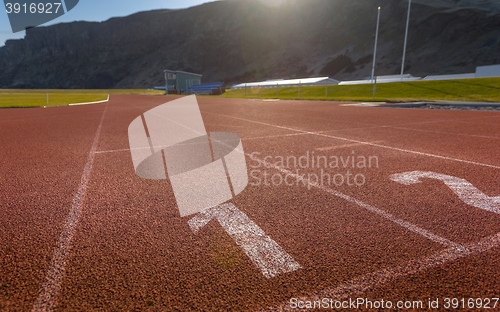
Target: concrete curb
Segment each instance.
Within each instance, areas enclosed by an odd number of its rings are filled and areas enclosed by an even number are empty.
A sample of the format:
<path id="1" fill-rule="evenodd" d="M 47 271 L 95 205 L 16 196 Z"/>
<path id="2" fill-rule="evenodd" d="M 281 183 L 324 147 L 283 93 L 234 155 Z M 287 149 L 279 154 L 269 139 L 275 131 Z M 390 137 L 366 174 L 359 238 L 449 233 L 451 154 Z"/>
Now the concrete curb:
<path id="1" fill-rule="evenodd" d="M 375 102 L 366 103 L 344 104 L 340 106 L 365 107 L 372 107 L 395 108 L 424 108 L 430 105 L 437 107 L 450 107 L 461 108 L 465 107 L 482 108 L 486 107 L 493 108 L 500 108 L 500 103 L 486 102 L 469 102 L 449 101 L 429 102 L 419 102 L 397 103 Z"/>
<path id="2" fill-rule="evenodd" d="M 469 102 L 447 101 L 441 101 L 437 102 L 424 102 L 402 103 L 393 103 L 395 104 L 390 103 L 379 105 L 379 107 L 400 108 L 412 108 L 425 107 L 430 105 L 437 107 L 454 107 L 458 108 L 463 107 L 471 107 L 478 108 L 485 107 L 500 108 L 500 103 L 478 102 Z"/>
<path id="3" fill-rule="evenodd" d="M 109 101 L 110 96 L 109 93 L 106 100 L 97 101 L 93 102 L 89 102 L 77 103 L 68 104 L 68 106 L 75 106 L 90 105 L 95 104 L 104 103 Z"/>

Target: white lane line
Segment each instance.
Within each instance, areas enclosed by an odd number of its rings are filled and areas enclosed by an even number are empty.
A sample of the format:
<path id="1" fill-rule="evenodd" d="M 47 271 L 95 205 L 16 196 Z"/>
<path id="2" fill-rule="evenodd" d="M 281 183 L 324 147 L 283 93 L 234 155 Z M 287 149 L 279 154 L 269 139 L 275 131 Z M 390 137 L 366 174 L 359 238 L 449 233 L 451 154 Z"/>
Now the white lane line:
<path id="1" fill-rule="evenodd" d="M 357 130 L 374 129 L 390 127 L 392 128 L 394 126 L 386 126 L 375 125 L 371 126 L 363 127 L 350 128 L 331 130 L 326 130 L 314 132 L 314 134 L 325 134 L 331 132 L 337 132 Z M 250 137 L 242 138 L 241 137 L 242 141 L 249 140 L 253 140 L 273 138 L 280 138 L 298 136 L 303 136 L 312 134 L 307 132 L 302 132 L 300 133 L 277 135 Z M 108 150 L 97 151 L 96 154 L 116 153 L 123 152 L 130 152 L 131 148 L 126 148 L 122 149 Z M 418 123 L 411 123 L 407 125 L 430 123 L 435 123 L 433 122 L 420 122 Z M 365 145 L 364 143 L 353 143 L 352 146 L 356 146 Z M 451 121 L 453 120 L 441 120 L 434 122 Z M 373 143 L 380 143 L 384 141 L 374 141 Z M 349 147 L 352 145 L 346 145 L 341 147 Z M 293 131 L 298 131 L 297 129 Z"/>
<path id="2" fill-rule="evenodd" d="M 295 133 L 293 134 L 275 135 L 266 136 L 254 137 L 242 138 L 241 137 L 242 141 L 249 140 L 268 139 L 275 138 L 281 138 L 299 136 L 303 136 L 307 134 L 299 133 Z"/>
<path id="3" fill-rule="evenodd" d="M 271 163 L 267 162 L 256 157 L 252 154 L 245 153 L 247 157 L 262 164 L 264 167 L 273 168 L 302 182 L 311 187 L 317 188 L 334 196 L 339 197 L 347 201 L 355 204 L 390 221 L 403 227 L 411 231 L 427 238 L 446 247 L 462 248 L 461 245 L 441 237 L 415 225 L 398 218 L 391 214 L 375 207 L 344 194 L 321 185 L 313 183 L 304 176 L 297 174 Z M 129 151 L 129 149 L 125 149 L 122 151 Z"/>
<path id="4" fill-rule="evenodd" d="M 323 185 L 311 182 L 305 175 L 300 175 L 256 157 L 251 154 L 245 154 L 253 160 L 268 168 L 273 168 L 302 182 L 312 188 L 313 187 L 357 205 L 390 221 L 405 228 L 410 231 L 418 234 L 430 240 L 449 248 L 463 249 L 463 246 L 459 244 L 439 236 L 413 224 L 403 220 L 389 213 L 349 196 L 340 192 L 328 188 Z"/>
<path id="5" fill-rule="evenodd" d="M 338 106 L 347 107 L 377 107 L 381 105 L 388 104 L 385 102 L 362 102 L 360 103 L 345 104 L 341 104 Z"/>
<path id="6" fill-rule="evenodd" d="M 131 148 L 133 149 L 127 148 L 123 149 L 109 150 L 98 151 L 94 154 L 102 154 L 113 153 L 126 152 L 130 152 L 132 150 L 150 150 L 151 148 L 152 147 L 149 147 L 145 148 Z M 153 148 L 155 147 L 157 146 L 153 146 Z"/>
<path id="7" fill-rule="evenodd" d="M 405 228 L 410 231 L 418 234 L 430 240 L 449 248 L 463 249 L 463 246 L 459 244 L 439 236 L 433 233 L 415 225 L 409 222 L 403 220 L 389 213 L 344 194 L 330 189 L 326 189 L 325 191 L 332 195 L 342 198 L 345 200 L 355 204 L 388 220 L 400 226 Z"/>
<path id="8" fill-rule="evenodd" d="M 444 156 L 410 150 L 384 145 L 363 141 L 341 137 L 303 130 L 261 122 L 242 118 L 219 114 L 211 113 L 207 113 L 210 114 L 245 121 L 257 124 L 260 124 L 277 128 L 294 131 L 306 134 L 308 134 L 340 140 L 350 142 L 386 149 L 407 153 L 447 160 L 452 161 L 470 164 L 479 166 L 492 168 L 496 169 L 500 169 L 500 166 L 482 163 L 460 159 Z"/>
<path id="9" fill-rule="evenodd" d="M 382 128 L 388 128 L 401 130 L 405 130 L 418 132 L 422 132 L 440 134 L 449 135 L 460 136 L 473 137 L 489 139 L 500 139 L 500 137 L 477 135 L 461 133 L 457 133 L 440 131 L 429 130 L 419 129 L 410 128 L 397 126 L 382 126 Z"/>
<path id="10" fill-rule="evenodd" d="M 248 218 L 248 216 L 231 204 L 224 204 L 204 210 L 188 221 L 188 223 L 193 232 L 196 233 L 213 219 L 216 219 L 225 230 L 259 269 L 266 278 L 272 278 L 280 274 L 291 272 L 302 268 L 281 246 L 280 246 L 264 232 L 261 228 Z"/>
<path id="11" fill-rule="evenodd" d="M 73 245 L 73 238 L 77 228 L 81 214 L 82 207 L 91 173 L 104 118 L 107 110 L 107 105 L 106 105 L 96 132 L 94 138 L 81 178 L 79 186 L 74 196 L 71 208 L 66 220 L 48 271 L 41 292 L 32 309 L 33 312 L 44 311 L 52 311 L 54 310 L 65 274 L 67 262 Z"/>
<path id="12" fill-rule="evenodd" d="M 479 254 L 500 247 L 500 233 L 496 234 L 472 243 L 466 244 L 463 249 L 449 248 L 427 257 L 411 260 L 402 265 L 384 269 L 364 275 L 331 288 L 325 289 L 311 294 L 307 296 L 299 297 L 299 300 L 306 301 L 317 301 L 326 298 L 336 300 L 343 300 L 355 297 L 360 294 L 375 290 L 377 288 L 409 276 L 413 275 L 454 262 L 460 259 Z M 285 302 L 277 306 L 268 308 L 261 311 L 296 311 L 290 307 L 290 302 Z"/>
<path id="13" fill-rule="evenodd" d="M 338 149 L 353 147 L 361 146 L 364 144 L 356 143 L 350 143 L 352 144 L 337 145 L 325 147 L 317 148 L 314 149 L 317 151 L 328 151 Z M 384 141 L 373 141 L 375 142 L 370 142 L 373 143 L 381 143 Z"/>
<path id="14" fill-rule="evenodd" d="M 96 151 L 96 154 L 102 154 L 113 153 L 126 152 L 142 150 L 146 150 L 159 149 L 157 150 L 163 149 L 169 147 L 167 146 L 152 145 L 152 142 L 148 141 L 149 142 L 149 146 L 148 147 L 128 148 L 112 150 L 110 150 Z M 204 143 L 181 143 L 183 144 L 178 144 L 179 146 L 184 145 L 184 146 L 189 145 L 199 145 Z"/>
<path id="15" fill-rule="evenodd" d="M 251 137 L 241 138 L 242 141 L 249 140 L 253 140 L 273 138 L 280 138 L 298 136 L 302 136 L 309 135 L 312 133 L 292 133 L 294 134 L 275 135 L 265 136 Z M 313 132 L 316 134 L 325 134 L 331 132 L 351 131 L 354 130 L 375 129 L 389 127 L 393 126 L 370 126 L 368 127 L 349 128 L 343 129 L 332 130 L 328 130 Z M 125 148 L 123 149 L 107 150 L 97 151 L 96 154 L 104 154 L 111 153 L 128 152 L 139 148 L 129 149 L 131 148 Z M 366 145 L 361 143 L 353 143 L 352 145 L 348 144 L 341 146 L 346 147 L 355 146 Z M 384 141 L 375 141 L 371 143 L 380 143 Z M 429 122 L 420 122 L 423 123 L 431 123 Z M 156 147 L 160 148 L 160 146 L 153 146 Z M 416 124 L 421 124 L 419 123 L 413 123 Z M 296 131 L 298 130 L 293 130 Z"/>
<path id="16" fill-rule="evenodd" d="M 242 141 L 245 140 L 267 139 L 268 138 L 281 138 L 286 137 L 301 136 L 308 135 L 304 133 L 295 133 L 293 134 L 279 135 L 267 136 L 255 137 L 241 138 Z M 146 149 L 148 148 L 131 148 L 133 149 L 127 148 L 122 149 L 108 150 L 96 151 L 96 154 L 118 153 L 121 152 L 129 152 L 132 150 L 137 150 Z M 165 148 L 165 146 L 152 146 L 155 148 Z M 194 144 L 200 144 L 198 143 L 191 143 Z"/>
<path id="17" fill-rule="evenodd" d="M 104 103 L 109 102 L 110 97 L 109 93 L 106 100 L 95 101 L 91 102 L 86 102 L 76 103 L 68 104 L 68 106 L 77 106 L 90 105 Z"/>
<path id="18" fill-rule="evenodd" d="M 443 132 L 428 130 L 423 130 L 411 128 L 406 128 L 409 126 L 439 123 L 457 122 L 458 123 L 468 123 L 475 124 L 471 122 L 467 122 L 455 119 L 440 119 L 433 121 L 417 122 L 400 124 L 388 125 L 379 125 L 368 123 L 352 122 L 355 124 L 361 124 L 367 126 L 348 129 L 350 128 L 343 129 L 339 129 L 327 131 L 317 131 L 317 133 L 338 132 L 348 131 L 353 130 L 375 129 L 388 128 L 400 129 L 434 133 L 452 135 L 456 135 L 474 137 L 498 139 L 498 137 L 482 136 L 478 135 L 460 134 L 447 132 Z M 339 122 L 346 123 L 346 121 L 336 120 L 337 124 Z M 476 118 L 471 118 L 470 120 L 478 119 Z"/>
<path id="19" fill-rule="evenodd" d="M 391 180 L 401 184 L 408 185 L 420 183 L 420 178 L 437 179 L 445 183 L 462 201 L 468 205 L 495 213 L 500 214 L 500 196 L 494 196 L 490 197 L 486 195 L 466 180 L 461 178 L 433 172 L 414 171 L 412 172 L 408 172 L 390 175 Z"/>

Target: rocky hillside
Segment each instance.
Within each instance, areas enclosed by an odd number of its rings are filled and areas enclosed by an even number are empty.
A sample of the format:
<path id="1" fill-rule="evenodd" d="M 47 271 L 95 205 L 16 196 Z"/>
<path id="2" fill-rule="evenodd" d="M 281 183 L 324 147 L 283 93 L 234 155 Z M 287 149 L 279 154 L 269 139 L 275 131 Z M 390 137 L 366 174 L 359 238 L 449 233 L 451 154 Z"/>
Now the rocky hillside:
<path id="1" fill-rule="evenodd" d="M 488 13 L 492 15 L 500 13 L 500 1 L 496 0 L 412 0 L 412 2 L 417 3 L 423 4 L 438 8 L 446 9 L 449 11 L 461 10 L 466 9 L 472 9 L 482 11 Z"/>
<path id="2" fill-rule="evenodd" d="M 394 74 L 400 71 L 407 6 L 407 0 L 293 0 L 279 1 L 243 0 L 225 0 L 182 10 L 163 10 L 144 12 L 121 18 L 114 18 L 104 22 L 76 22 L 29 29 L 24 40 L 9 40 L 0 50 L 0 87 L 19 88 L 118 88 L 149 87 L 163 84 L 162 70 L 166 68 L 202 73 L 205 81 L 224 81 L 231 83 L 268 79 L 326 75 L 339 79 L 358 79 L 370 75 L 375 31 L 377 5 L 382 6 L 377 74 Z M 496 2 L 481 0 L 413 0 L 407 59 L 407 72 L 416 75 L 474 72 L 476 66 L 500 63 L 500 14 Z"/>

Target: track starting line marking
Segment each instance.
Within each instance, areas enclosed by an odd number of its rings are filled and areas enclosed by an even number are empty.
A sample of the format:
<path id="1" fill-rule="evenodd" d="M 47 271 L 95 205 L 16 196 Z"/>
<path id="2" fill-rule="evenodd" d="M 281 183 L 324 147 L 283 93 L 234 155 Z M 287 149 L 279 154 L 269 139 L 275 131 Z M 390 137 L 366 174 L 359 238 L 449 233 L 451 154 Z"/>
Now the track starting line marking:
<path id="1" fill-rule="evenodd" d="M 307 296 L 299 297 L 300 301 L 318 301 L 323 298 L 327 298 L 335 300 L 341 300 L 353 297 L 358 294 L 369 292 L 379 287 L 396 281 L 402 278 L 417 274 L 425 271 L 451 263 L 460 259 L 479 254 L 500 247 L 500 233 L 490 236 L 473 243 L 465 244 L 463 249 L 448 248 L 425 258 L 411 260 L 402 265 L 384 269 L 364 275 L 331 288 L 328 288 L 318 292 L 313 293 Z M 296 311 L 290 307 L 290 302 L 285 302 L 277 306 L 267 308 L 261 311 Z"/>

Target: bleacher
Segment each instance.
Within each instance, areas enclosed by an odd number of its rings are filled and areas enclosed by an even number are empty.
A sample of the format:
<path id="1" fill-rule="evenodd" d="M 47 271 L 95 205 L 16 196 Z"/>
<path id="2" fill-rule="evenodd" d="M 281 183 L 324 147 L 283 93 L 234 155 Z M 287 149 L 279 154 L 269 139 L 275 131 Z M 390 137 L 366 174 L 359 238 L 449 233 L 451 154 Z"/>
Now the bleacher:
<path id="1" fill-rule="evenodd" d="M 219 95 L 225 92 L 225 86 L 224 82 L 216 82 L 214 83 L 210 83 L 200 84 L 194 85 L 188 88 L 187 93 L 189 94 L 193 94 L 214 95 Z"/>

